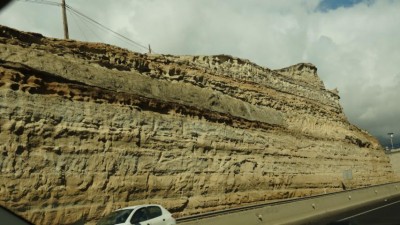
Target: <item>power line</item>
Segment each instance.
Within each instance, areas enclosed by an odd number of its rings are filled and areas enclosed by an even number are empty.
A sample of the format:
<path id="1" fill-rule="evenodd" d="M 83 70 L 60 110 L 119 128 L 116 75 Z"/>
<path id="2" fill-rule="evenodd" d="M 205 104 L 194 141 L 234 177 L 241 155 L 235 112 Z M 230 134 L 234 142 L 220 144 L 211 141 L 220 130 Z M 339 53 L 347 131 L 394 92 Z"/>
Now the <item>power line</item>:
<path id="1" fill-rule="evenodd" d="M 67 4 L 65 4 L 67 10 L 76 15 L 92 23 L 100 28 L 107 31 L 111 33 L 121 40 L 127 43 L 143 49 L 147 51 L 147 50 L 150 51 L 150 46 L 148 47 L 145 46 L 121 34 L 111 29 L 91 18 L 87 16 L 81 12 Z M 62 4 L 57 2 L 46 0 L 15 0 L 17 1 L 33 3 L 39 4 L 57 6 L 61 8 Z"/>
<path id="2" fill-rule="evenodd" d="M 133 44 L 146 50 L 148 49 L 147 47 L 137 42 L 132 40 L 125 36 L 114 31 L 100 23 L 91 18 L 87 16 L 75 9 L 70 6 L 71 5 L 66 4 L 67 9 L 68 9 L 72 11 L 90 21 L 106 30 L 123 39 Z"/>
<path id="3" fill-rule="evenodd" d="M 116 32 L 105 26 L 85 15 L 77 10 L 72 8 L 72 7 L 67 5 L 67 10 L 72 13 L 73 13 L 82 19 L 82 21 L 86 21 L 91 23 L 101 29 L 111 33 L 121 40 L 122 41 L 130 45 L 134 45 L 133 46 L 142 48 L 148 50 L 148 48 L 144 46 L 139 43 L 132 40 Z"/>
<path id="4" fill-rule="evenodd" d="M 60 6 L 61 6 L 61 3 L 53 2 L 54 1 L 42 0 L 15 0 L 18 1 L 25 2 L 34 3 L 47 5 Z"/>
<path id="5" fill-rule="evenodd" d="M 73 23 L 76 24 L 76 28 L 77 26 L 79 30 L 83 35 L 85 39 L 85 41 L 88 41 L 89 40 L 84 31 L 81 27 L 79 23 L 78 22 L 78 18 L 76 18 L 72 12 L 67 12 L 69 13 L 68 16 L 71 17 L 73 18 L 71 19 L 75 22 Z"/>
<path id="6" fill-rule="evenodd" d="M 75 13 L 75 12 L 68 10 L 67 11 L 72 17 L 76 22 L 77 26 L 81 32 L 86 37 L 86 41 L 90 41 L 89 40 L 86 36 L 84 32 L 80 27 L 78 20 L 83 24 L 86 29 L 90 31 L 91 34 L 93 34 L 93 36 L 102 42 L 106 42 L 101 38 L 101 36 L 96 33 L 92 28 L 87 20 L 83 20 L 80 15 Z"/>

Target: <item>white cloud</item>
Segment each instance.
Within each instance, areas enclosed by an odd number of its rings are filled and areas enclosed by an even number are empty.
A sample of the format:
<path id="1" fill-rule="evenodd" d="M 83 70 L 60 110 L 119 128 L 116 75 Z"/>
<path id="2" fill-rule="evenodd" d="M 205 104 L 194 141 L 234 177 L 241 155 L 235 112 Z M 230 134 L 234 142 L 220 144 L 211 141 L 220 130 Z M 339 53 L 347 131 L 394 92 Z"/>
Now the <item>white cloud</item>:
<path id="1" fill-rule="evenodd" d="M 400 134 L 400 105 L 395 103 L 396 96 L 400 96 L 399 81 L 400 43 L 400 12 L 400 1 L 383 0 L 377 1 L 364 1 L 351 7 L 321 12 L 316 10 L 319 0 L 250 0 L 246 1 L 232 0 L 121 0 L 117 1 L 101 0 L 67 0 L 68 4 L 101 23 L 144 45 L 150 44 L 156 52 L 170 54 L 198 54 L 207 55 L 223 53 L 249 59 L 263 66 L 274 69 L 284 67 L 301 62 L 311 62 L 317 66 L 320 77 L 328 88 L 339 88 L 341 98 L 341 102 L 350 121 L 378 136 L 385 136 L 388 131 Z M 48 36 L 62 37 L 60 8 L 23 2 L 17 2 L 0 12 L 0 23 L 20 29 L 38 32 Z M 90 29 L 87 24 L 80 21 L 81 30 L 71 27 L 71 34 L 73 38 L 107 42 L 130 48 L 137 51 L 142 49 L 135 48 L 118 41 L 115 37 L 94 27 Z M 74 24 L 71 14 L 70 25 Z"/>

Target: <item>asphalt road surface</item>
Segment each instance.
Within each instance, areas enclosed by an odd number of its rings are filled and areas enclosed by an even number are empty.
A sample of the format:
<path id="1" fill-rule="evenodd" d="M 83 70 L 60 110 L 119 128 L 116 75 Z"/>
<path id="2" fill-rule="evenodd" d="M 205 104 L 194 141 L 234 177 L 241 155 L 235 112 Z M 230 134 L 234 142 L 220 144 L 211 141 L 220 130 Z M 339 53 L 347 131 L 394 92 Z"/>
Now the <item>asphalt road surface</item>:
<path id="1" fill-rule="evenodd" d="M 396 197 L 398 198 L 387 199 L 356 209 L 346 212 L 341 213 L 330 217 L 321 219 L 309 224 L 318 225 L 380 225 L 400 225 L 400 197 Z"/>

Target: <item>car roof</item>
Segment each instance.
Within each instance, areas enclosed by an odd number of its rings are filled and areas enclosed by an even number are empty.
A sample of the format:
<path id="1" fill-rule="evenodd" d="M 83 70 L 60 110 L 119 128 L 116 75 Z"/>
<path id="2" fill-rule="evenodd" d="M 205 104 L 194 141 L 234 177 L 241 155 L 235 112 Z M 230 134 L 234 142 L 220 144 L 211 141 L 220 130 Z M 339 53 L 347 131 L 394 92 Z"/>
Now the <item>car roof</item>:
<path id="1" fill-rule="evenodd" d="M 160 205 L 156 204 L 145 204 L 141 205 L 138 205 L 126 207 L 118 209 L 115 211 L 130 209 L 134 209 L 140 207 L 154 206 L 158 206 L 162 208 L 164 208 Z"/>

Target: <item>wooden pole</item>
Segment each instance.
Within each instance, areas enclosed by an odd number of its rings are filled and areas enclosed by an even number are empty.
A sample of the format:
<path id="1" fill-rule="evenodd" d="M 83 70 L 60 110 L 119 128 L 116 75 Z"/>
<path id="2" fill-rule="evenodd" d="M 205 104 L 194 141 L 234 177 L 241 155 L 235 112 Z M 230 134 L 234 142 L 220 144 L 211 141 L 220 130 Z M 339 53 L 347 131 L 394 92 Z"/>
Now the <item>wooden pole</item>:
<path id="1" fill-rule="evenodd" d="M 65 0 L 62 0 L 62 7 L 63 21 L 64 33 L 64 37 L 65 39 L 69 39 L 68 25 L 67 21 L 66 8 Z"/>

